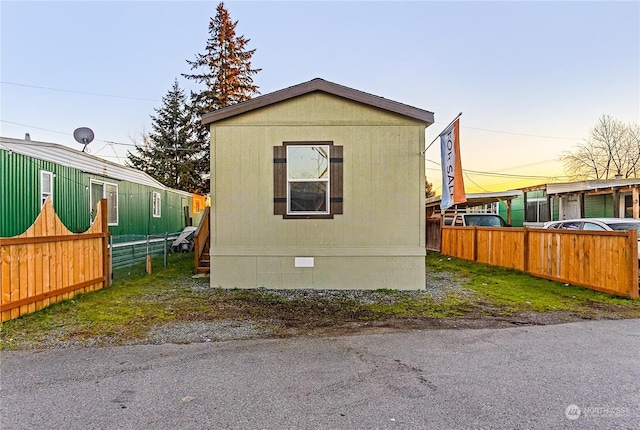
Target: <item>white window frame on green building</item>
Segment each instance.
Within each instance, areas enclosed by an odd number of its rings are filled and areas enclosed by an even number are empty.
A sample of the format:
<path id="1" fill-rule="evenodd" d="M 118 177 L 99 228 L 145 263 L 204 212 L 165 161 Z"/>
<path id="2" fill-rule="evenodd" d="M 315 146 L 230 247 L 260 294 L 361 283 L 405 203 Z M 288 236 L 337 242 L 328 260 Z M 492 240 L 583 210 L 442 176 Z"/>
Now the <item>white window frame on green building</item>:
<path id="1" fill-rule="evenodd" d="M 154 218 L 160 218 L 161 216 L 161 197 L 160 193 L 156 192 L 153 192 L 152 201 L 152 213 Z"/>
<path id="2" fill-rule="evenodd" d="M 118 184 L 104 181 L 91 179 L 89 188 L 90 192 L 90 200 L 89 198 L 90 207 L 91 221 L 94 221 L 96 209 L 95 207 L 97 202 L 102 198 L 107 199 L 107 210 L 108 226 L 117 226 L 119 221 L 118 210 Z M 101 186 L 102 188 L 102 195 L 99 199 L 94 196 L 94 185 Z"/>
<path id="3" fill-rule="evenodd" d="M 48 171 L 44 170 L 40 170 L 40 206 L 42 207 L 46 200 L 46 198 L 50 196 L 53 204 L 54 180 L 54 176 L 53 172 Z M 48 187 L 45 186 L 48 181 Z"/>

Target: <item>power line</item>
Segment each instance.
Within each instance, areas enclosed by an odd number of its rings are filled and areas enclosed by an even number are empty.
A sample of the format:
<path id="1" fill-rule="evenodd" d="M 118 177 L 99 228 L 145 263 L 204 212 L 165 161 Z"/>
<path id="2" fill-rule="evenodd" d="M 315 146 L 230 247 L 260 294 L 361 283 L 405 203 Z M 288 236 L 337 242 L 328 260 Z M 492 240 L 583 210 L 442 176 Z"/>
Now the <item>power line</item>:
<path id="1" fill-rule="evenodd" d="M 23 124 L 6 120 L 0 118 L 0 122 L 4 122 L 10 124 L 28 127 L 40 130 L 47 131 L 60 134 L 69 135 L 69 133 L 52 130 L 35 126 Z"/>
<path id="2" fill-rule="evenodd" d="M 462 169 L 463 172 L 467 173 L 471 173 L 477 175 L 496 177 L 512 178 L 523 179 L 546 179 L 550 176 L 530 175 L 522 175 L 512 174 L 493 172 L 489 172 L 479 171 L 467 169 Z M 427 159 L 427 161 L 436 165 L 440 167 L 440 164 L 432 160 Z M 568 177 L 564 176 L 559 175 L 553 177 Z"/>
<path id="3" fill-rule="evenodd" d="M 80 91 L 48 87 L 26 84 L 4 81 L 0 81 L 0 84 L 10 85 L 36 89 L 41 89 L 45 90 L 79 94 L 115 98 L 135 100 L 146 101 L 161 102 L 162 100 L 138 97 L 114 95 Z M 461 128 L 503 134 L 542 138 L 549 139 L 574 140 L 581 140 L 582 138 L 565 137 L 541 135 L 522 133 L 496 130 L 460 125 Z M 438 125 L 438 122 L 433 123 Z"/>
<path id="4" fill-rule="evenodd" d="M 566 137 L 552 136 L 544 135 L 540 135 L 514 132 L 488 129 L 461 125 L 458 127 L 467 129 L 504 134 L 532 137 L 550 139 L 573 140 L 571 141 L 581 140 L 584 138 Z M 440 122 L 434 122 L 434 124 L 443 124 Z"/>
<path id="5" fill-rule="evenodd" d="M 498 177 L 518 178 L 525 179 L 545 179 L 550 177 L 549 175 L 545 176 L 539 175 L 521 175 L 501 173 L 494 172 L 490 172 L 476 171 L 467 169 L 463 169 L 464 172 L 471 173 L 478 175 Z M 563 175 L 554 175 L 554 177 L 568 177 Z"/>
<path id="6" fill-rule="evenodd" d="M 550 176 L 526 175 L 519 175 L 494 172 L 474 171 L 476 170 L 463 169 L 463 172 L 479 175 L 498 177 L 526 179 L 546 179 Z M 69 136 L 71 134 L 39 127 L 19 123 L 5 120 L 0 120 L 2 122 L 52 132 Z M 118 145 L 130 147 L 136 147 L 139 145 L 123 143 L 100 139 L 95 139 L 98 141 L 113 145 Z M 184 151 L 191 151 L 195 152 L 203 150 L 200 148 L 177 148 L 171 150 Z M 440 164 L 432 160 L 427 159 L 425 160 L 440 167 Z M 558 175 L 557 178 L 565 178 L 569 176 Z M 531 163 L 528 165 L 539 164 L 537 163 Z M 522 167 L 521 165 L 516 167 Z"/>
<path id="7" fill-rule="evenodd" d="M 72 134 L 67 132 L 63 132 L 35 126 L 31 125 L 14 122 L 2 119 L 0 119 L 0 122 L 32 128 L 36 129 L 65 135 L 72 136 Z M 137 146 L 134 144 L 129 144 L 116 142 L 100 139 L 95 139 L 95 141 L 100 141 L 109 144 L 113 144 L 127 146 Z"/>
<path id="8" fill-rule="evenodd" d="M 488 190 L 481 186 L 472 179 L 471 178 L 467 172 L 464 172 L 464 174 L 470 182 L 471 182 L 476 186 L 485 192 L 488 192 Z"/>
<path id="9" fill-rule="evenodd" d="M 14 122 L 2 119 L 0 119 L 0 122 L 4 122 L 10 124 L 17 125 L 50 132 L 55 133 L 71 136 L 73 135 L 69 133 L 53 130 L 35 126 Z M 101 139 L 94 139 L 97 141 L 103 142 L 110 145 L 117 145 L 131 147 L 143 146 L 134 144 L 117 142 Z M 171 148 L 170 151 L 179 151 L 196 152 L 203 150 L 200 148 Z"/>
<path id="10" fill-rule="evenodd" d="M 134 100 L 147 101 L 158 102 L 162 100 L 128 96 L 113 95 L 72 90 L 47 87 L 31 85 L 11 82 L 4 81 L 0 81 L 1 84 L 9 85 L 18 86 L 37 89 L 43 89 L 45 90 L 62 92 L 79 94 L 96 96 L 105 97 L 125 99 Z"/>
<path id="11" fill-rule="evenodd" d="M 511 132 L 495 130 L 479 128 L 466 126 L 459 126 L 462 128 L 466 128 L 470 129 L 483 131 L 503 134 L 516 135 L 541 138 L 552 139 L 573 140 L 573 141 L 577 140 L 581 140 L 581 138 L 563 137 L 553 136 L 539 135 L 527 134 L 523 133 Z"/>

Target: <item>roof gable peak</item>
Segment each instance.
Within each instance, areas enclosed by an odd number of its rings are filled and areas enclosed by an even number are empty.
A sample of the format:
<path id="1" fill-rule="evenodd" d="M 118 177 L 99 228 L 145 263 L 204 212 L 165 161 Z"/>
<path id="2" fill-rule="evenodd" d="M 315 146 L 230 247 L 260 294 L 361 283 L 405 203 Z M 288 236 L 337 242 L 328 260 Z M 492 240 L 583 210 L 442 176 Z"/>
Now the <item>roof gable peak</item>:
<path id="1" fill-rule="evenodd" d="M 314 92 L 319 91 L 398 114 L 423 122 L 427 127 L 434 122 L 434 116 L 432 112 L 421 109 L 341 85 L 319 78 L 314 79 L 270 93 L 230 106 L 205 114 L 202 119 L 202 124 L 206 125 L 287 100 Z"/>

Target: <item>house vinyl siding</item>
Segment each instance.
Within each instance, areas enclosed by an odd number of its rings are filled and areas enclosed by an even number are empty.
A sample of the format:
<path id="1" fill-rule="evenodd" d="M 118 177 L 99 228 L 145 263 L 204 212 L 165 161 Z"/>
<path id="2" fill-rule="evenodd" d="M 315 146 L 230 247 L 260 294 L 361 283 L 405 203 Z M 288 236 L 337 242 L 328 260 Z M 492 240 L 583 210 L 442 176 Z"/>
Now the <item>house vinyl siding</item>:
<path id="1" fill-rule="evenodd" d="M 293 136 L 299 136 L 298 140 L 312 140 L 313 136 L 321 136 L 316 140 L 328 140 L 330 135 L 334 137 L 334 144 L 343 143 L 343 214 L 331 220 L 313 219 L 296 220 L 284 219 L 273 214 L 273 147 L 261 143 L 257 136 L 265 131 L 255 127 L 224 127 L 213 128 L 212 145 L 212 170 L 215 174 L 215 190 L 212 194 L 212 206 L 215 210 L 212 237 L 216 246 L 262 247 L 267 246 L 303 246 L 311 242 L 323 247 L 422 246 L 421 237 L 415 236 L 414 227 L 422 217 L 422 210 L 402 210 L 421 204 L 419 190 L 425 186 L 415 178 L 420 168 L 418 143 L 424 131 L 413 127 L 394 126 L 391 131 L 385 128 L 340 127 L 332 131 L 327 127 L 280 127 L 284 141 Z M 412 148 L 392 143 L 384 137 L 388 135 L 406 142 L 413 142 Z M 413 183 L 414 193 L 397 193 L 397 189 Z M 219 145 L 220 141 L 234 140 L 234 145 Z M 379 229 L 379 225 L 394 226 L 388 229 Z M 217 231 L 215 225 L 224 225 L 224 229 Z"/>
<path id="2" fill-rule="evenodd" d="M 276 126 L 304 126 L 326 124 L 333 126 L 355 126 L 359 127 L 374 126 L 405 125 L 411 123 L 424 126 L 420 121 L 410 119 L 401 115 L 392 113 L 384 110 L 365 106 L 359 103 L 321 92 L 316 92 L 300 97 L 284 101 L 272 106 L 245 113 L 241 115 L 216 122 L 213 126 L 216 127 L 230 124 L 234 126 L 264 126 L 270 128 Z"/>
<path id="3" fill-rule="evenodd" d="M 214 122 L 210 125 L 211 147 L 211 211 L 211 284 L 215 286 L 248 288 L 260 286 L 271 288 L 417 289 L 424 288 L 425 271 L 424 214 L 424 160 L 420 153 L 424 148 L 425 122 L 320 92 L 305 95 Z M 274 148 L 285 142 L 331 142 L 342 149 L 342 213 L 329 219 L 312 216 L 306 219 L 289 218 L 274 214 Z M 296 256 L 312 261 L 312 267 L 295 267 Z"/>

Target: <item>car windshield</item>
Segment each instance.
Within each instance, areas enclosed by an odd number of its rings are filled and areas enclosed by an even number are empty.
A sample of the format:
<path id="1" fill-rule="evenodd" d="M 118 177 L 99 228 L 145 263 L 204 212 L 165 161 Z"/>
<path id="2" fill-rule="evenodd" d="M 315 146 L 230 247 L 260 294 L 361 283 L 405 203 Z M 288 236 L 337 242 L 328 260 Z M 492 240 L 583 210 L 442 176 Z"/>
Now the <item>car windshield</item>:
<path id="1" fill-rule="evenodd" d="M 498 227 L 502 227 L 507 226 L 499 216 L 485 215 L 474 215 L 472 216 L 467 216 L 466 222 L 467 226 L 483 226 Z"/>
<path id="2" fill-rule="evenodd" d="M 627 230 L 636 229 L 638 234 L 638 240 L 640 240 L 640 223 L 636 222 L 632 222 L 628 223 L 614 223 L 608 224 L 611 229 L 613 230 L 617 230 L 622 231 Z"/>

